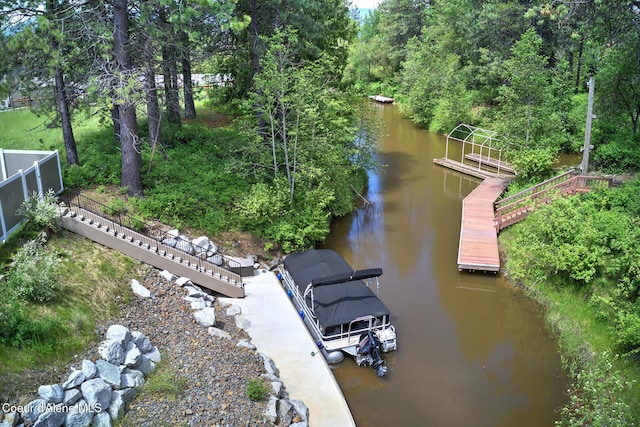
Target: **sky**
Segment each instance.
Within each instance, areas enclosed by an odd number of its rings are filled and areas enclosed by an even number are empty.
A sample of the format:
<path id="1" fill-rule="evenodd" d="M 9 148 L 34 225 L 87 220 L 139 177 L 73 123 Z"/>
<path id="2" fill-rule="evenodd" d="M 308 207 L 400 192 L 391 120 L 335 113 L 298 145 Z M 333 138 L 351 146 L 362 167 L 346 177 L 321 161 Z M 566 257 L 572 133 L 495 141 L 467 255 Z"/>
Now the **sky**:
<path id="1" fill-rule="evenodd" d="M 352 0 L 353 5 L 357 8 L 364 9 L 373 9 L 377 7 L 377 5 L 383 0 Z"/>

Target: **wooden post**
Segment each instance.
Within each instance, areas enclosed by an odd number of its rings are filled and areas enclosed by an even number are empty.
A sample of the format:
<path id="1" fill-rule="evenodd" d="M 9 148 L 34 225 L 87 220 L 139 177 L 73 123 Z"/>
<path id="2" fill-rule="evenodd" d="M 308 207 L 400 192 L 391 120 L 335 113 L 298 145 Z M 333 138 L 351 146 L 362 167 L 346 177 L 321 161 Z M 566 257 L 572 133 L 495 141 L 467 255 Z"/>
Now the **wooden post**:
<path id="1" fill-rule="evenodd" d="M 588 171 L 588 167 L 590 147 L 591 128 L 593 116 L 592 112 L 593 108 L 594 89 L 595 85 L 593 75 L 589 80 L 588 84 L 589 88 L 588 103 L 588 107 L 586 123 L 585 135 L 585 139 L 583 151 L 583 159 L 581 165 L 581 174 L 586 175 Z"/>

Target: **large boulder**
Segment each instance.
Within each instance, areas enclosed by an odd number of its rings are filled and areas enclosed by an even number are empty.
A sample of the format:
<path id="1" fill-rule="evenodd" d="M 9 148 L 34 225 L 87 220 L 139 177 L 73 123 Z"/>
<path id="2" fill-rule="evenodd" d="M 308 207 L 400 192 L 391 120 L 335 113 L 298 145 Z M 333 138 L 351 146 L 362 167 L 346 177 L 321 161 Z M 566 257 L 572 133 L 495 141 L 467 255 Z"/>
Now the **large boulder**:
<path id="1" fill-rule="evenodd" d="M 209 249 L 209 247 L 211 243 L 208 237 L 204 236 L 200 236 L 192 240 L 191 242 L 195 250 L 195 254 L 198 255 L 206 254 Z"/>
<path id="2" fill-rule="evenodd" d="M 82 363 L 82 372 L 85 376 L 85 380 L 93 379 L 97 374 L 97 369 L 92 361 L 87 359 L 84 359 Z"/>
<path id="3" fill-rule="evenodd" d="M 152 296 L 151 292 L 145 287 L 139 283 L 136 279 L 132 279 L 131 287 L 133 292 L 137 295 L 143 298 L 151 298 Z"/>
<path id="4" fill-rule="evenodd" d="M 25 406 L 23 414 L 22 414 L 24 419 L 33 423 L 39 418 L 41 414 L 45 412 L 46 408 L 48 402 L 43 399 L 37 399 L 30 402 Z"/>
<path id="5" fill-rule="evenodd" d="M 202 290 L 202 289 L 195 285 L 188 285 L 183 288 L 188 292 L 188 297 L 193 298 L 199 298 L 204 297 L 205 293 Z"/>
<path id="6" fill-rule="evenodd" d="M 13 412 L 3 412 L 4 414 L 4 420 L 0 423 L 0 427 L 13 427 L 17 425 L 19 421 L 20 417 L 19 413 L 15 411 L 11 411 Z"/>
<path id="7" fill-rule="evenodd" d="M 82 395 L 79 389 L 77 388 L 73 388 L 71 389 L 65 390 L 64 398 L 62 403 L 67 406 L 70 406 L 74 404 L 81 399 Z"/>
<path id="8" fill-rule="evenodd" d="M 119 341 L 124 349 L 126 345 L 132 338 L 131 334 L 128 328 L 122 325 L 114 324 L 109 327 L 106 333 L 105 339 L 110 340 Z"/>
<path id="9" fill-rule="evenodd" d="M 207 257 L 207 261 L 214 264 L 218 266 L 222 266 L 223 264 L 223 259 L 222 255 L 218 254 L 214 254 L 214 255 Z"/>
<path id="10" fill-rule="evenodd" d="M 155 363 L 159 363 L 161 360 L 161 355 L 157 347 L 153 346 L 152 345 L 152 349 L 150 351 L 145 353 L 145 356 L 151 361 Z"/>
<path id="11" fill-rule="evenodd" d="M 170 237 L 171 238 L 166 238 L 162 239 L 162 242 L 163 244 L 173 248 L 174 247 L 175 247 L 178 241 L 176 238 Z"/>
<path id="12" fill-rule="evenodd" d="M 139 363 L 135 366 L 134 367 L 135 369 L 140 371 L 146 376 L 147 376 L 155 370 L 155 363 L 150 360 L 144 353 L 140 358 Z"/>
<path id="13" fill-rule="evenodd" d="M 121 388 L 141 387 L 145 383 L 144 374 L 140 371 L 135 369 L 125 368 L 121 374 Z"/>
<path id="14" fill-rule="evenodd" d="M 134 366 L 138 363 L 140 358 L 142 354 L 140 350 L 134 342 L 135 341 L 128 341 L 124 357 L 124 364 L 129 367 Z"/>
<path id="15" fill-rule="evenodd" d="M 236 327 L 238 327 L 238 328 L 246 331 L 251 325 L 251 324 L 250 320 L 245 317 L 241 315 L 236 315 L 234 318 Z"/>
<path id="16" fill-rule="evenodd" d="M 176 279 L 176 283 L 177 285 L 182 287 L 186 285 L 193 284 L 189 278 L 183 276 Z"/>
<path id="17" fill-rule="evenodd" d="M 103 379 L 106 383 L 110 385 L 116 389 L 120 388 L 121 381 L 120 370 L 119 366 L 108 362 L 104 360 L 96 360 L 96 365 L 98 372 L 99 377 Z"/>
<path id="18" fill-rule="evenodd" d="M 104 411 L 96 414 L 93 418 L 92 422 L 91 427 L 112 427 L 111 418 L 108 412 L 106 410 Z"/>
<path id="19" fill-rule="evenodd" d="M 37 420 L 33 425 L 33 427 L 60 427 L 64 424 L 66 416 L 61 407 L 49 411 L 43 412 Z"/>
<path id="20" fill-rule="evenodd" d="M 266 370 L 268 374 L 273 375 L 277 377 L 281 376 L 280 375 L 279 371 L 275 363 L 270 357 L 263 353 L 258 353 L 263 359 L 265 370 Z"/>
<path id="21" fill-rule="evenodd" d="M 124 359 L 124 350 L 119 340 L 105 340 L 99 345 L 98 352 L 102 358 L 106 361 L 115 365 L 119 365 L 123 363 Z"/>
<path id="22" fill-rule="evenodd" d="M 85 400 L 79 400 L 77 403 L 70 407 L 66 415 L 65 424 L 66 427 L 90 427 L 93 417 L 93 413 Z"/>
<path id="23" fill-rule="evenodd" d="M 266 407 L 264 414 L 265 418 L 270 422 L 274 424 L 276 423 L 278 416 L 277 408 L 279 399 L 274 396 L 270 396 L 268 401 Z"/>
<path id="24" fill-rule="evenodd" d="M 138 331 L 133 331 L 132 334 L 133 341 L 139 349 L 140 351 L 144 353 L 148 352 L 152 349 L 152 345 L 150 341 L 145 335 Z"/>
<path id="25" fill-rule="evenodd" d="M 173 281 L 176 276 L 167 270 L 163 270 L 162 272 L 161 270 L 160 276 L 167 281 L 171 282 L 172 281 Z"/>
<path id="26" fill-rule="evenodd" d="M 46 400 L 48 403 L 52 403 L 56 404 L 62 402 L 64 397 L 64 388 L 57 384 L 52 385 L 43 385 L 38 388 L 38 393 L 42 399 Z"/>
<path id="27" fill-rule="evenodd" d="M 289 426 L 291 423 L 295 414 L 294 408 L 292 404 L 288 400 L 284 399 L 280 399 L 278 403 L 277 408 L 278 419 L 279 425 L 285 426 Z"/>
<path id="28" fill-rule="evenodd" d="M 193 246 L 186 236 L 180 236 L 180 237 L 177 241 L 175 248 L 186 253 L 192 256 L 195 252 Z"/>
<path id="29" fill-rule="evenodd" d="M 197 322 L 201 325 L 205 327 L 209 327 L 214 326 L 216 321 L 215 314 L 215 309 L 212 307 L 208 307 L 201 310 L 194 312 L 194 317 Z"/>
<path id="30" fill-rule="evenodd" d="M 102 378 L 96 378 L 85 382 L 80 387 L 84 398 L 89 406 L 97 412 L 107 410 L 110 404 L 112 391 L 111 386 L 105 382 Z"/>
<path id="31" fill-rule="evenodd" d="M 108 412 L 113 420 L 117 419 L 124 413 L 125 407 L 125 402 L 122 397 L 123 392 L 119 390 L 115 390 L 112 394 L 110 405 L 108 409 Z"/>
<path id="32" fill-rule="evenodd" d="M 309 418 L 309 410 L 305 403 L 301 400 L 291 399 L 290 402 L 293 406 L 296 413 L 304 422 L 308 422 Z"/>
<path id="33" fill-rule="evenodd" d="M 86 379 L 85 375 L 82 370 L 74 370 L 69 376 L 67 380 L 62 384 L 62 388 L 65 390 L 71 389 L 79 385 Z"/>

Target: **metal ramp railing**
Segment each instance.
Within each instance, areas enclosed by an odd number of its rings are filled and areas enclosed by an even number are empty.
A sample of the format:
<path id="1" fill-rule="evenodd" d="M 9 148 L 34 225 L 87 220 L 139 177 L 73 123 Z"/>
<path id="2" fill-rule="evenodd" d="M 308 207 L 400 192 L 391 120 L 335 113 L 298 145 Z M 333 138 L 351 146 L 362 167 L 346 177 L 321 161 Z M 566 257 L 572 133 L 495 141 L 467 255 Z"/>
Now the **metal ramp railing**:
<path id="1" fill-rule="evenodd" d="M 202 255 L 195 255 L 185 251 L 186 244 L 181 244 L 180 239 L 169 235 L 160 228 L 145 224 L 133 218 L 113 212 L 109 214 L 110 208 L 96 201 L 77 194 L 68 194 L 61 197 L 67 208 L 60 219 L 60 225 L 67 229 L 104 245 L 120 251 L 139 260 L 159 268 L 166 269 L 174 274 L 187 277 L 197 284 L 230 297 L 244 297 L 244 286 L 240 272 L 243 266 L 239 262 L 219 254 L 222 266 L 209 261 Z M 169 237 L 176 240 L 176 245 L 163 243 Z M 147 232 L 143 233 L 135 229 L 141 229 Z"/>
<path id="2" fill-rule="evenodd" d="M 496 231 L 499 231 L 522 220 L 538 206 L 542 204 L 550 203 L 554 197 L 588 192 L 594 188 L 610 185 L 612 178 L 598 176 L 578 175 L 573 169 L 565 173 L 531 187 L 516 194 L 503 199 L 495 203 L 495 221 Z"/>

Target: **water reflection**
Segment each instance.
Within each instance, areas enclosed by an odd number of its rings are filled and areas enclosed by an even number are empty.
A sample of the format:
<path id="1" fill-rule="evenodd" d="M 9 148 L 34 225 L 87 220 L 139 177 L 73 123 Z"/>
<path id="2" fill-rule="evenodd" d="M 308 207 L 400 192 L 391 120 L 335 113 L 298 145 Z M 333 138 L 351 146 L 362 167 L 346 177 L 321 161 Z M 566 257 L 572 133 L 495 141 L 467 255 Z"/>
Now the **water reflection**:
<path id="1" fill-rule="evenodd" d="M 389 372 L 386 378 L 378 378 L 373 370 L 358 367 L 349 359 L 333 370 L 359 426 L 470 426 L 552 425 L 556 417 L 555 409 L 564 403 L 565 379 L 561 370 L 556 345 L 544 327 L 539 307 L 512 290 L 500 276 L 458 273 L 456 262 L 462 199 L 477 186 L 478 181 L 433 165 L 433 158 L 444 156 L 444 137 L 421 130 L 399 116 L 393 106 L 380 108 L 379 112 L 384 119 L 388 134 L 381 142 L 381 162 L 387 166 L 385 173 L 371 175 L 367 198 L 373 204 L 333 223 L 331 233 L 324 246 L 338 251 L 356 268 L 381 267 L 384 271 L 380 296 L 390 308 L 398 334 L 399 350 L 387 356 Z"/>

